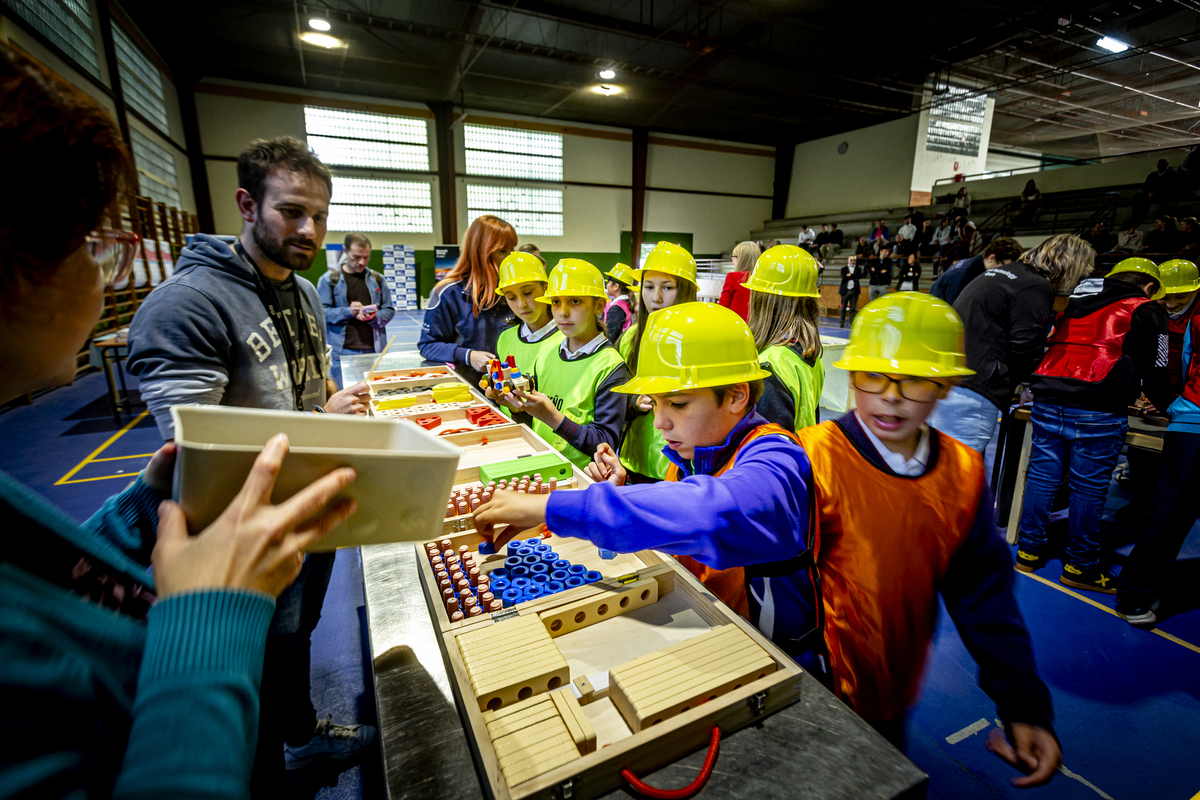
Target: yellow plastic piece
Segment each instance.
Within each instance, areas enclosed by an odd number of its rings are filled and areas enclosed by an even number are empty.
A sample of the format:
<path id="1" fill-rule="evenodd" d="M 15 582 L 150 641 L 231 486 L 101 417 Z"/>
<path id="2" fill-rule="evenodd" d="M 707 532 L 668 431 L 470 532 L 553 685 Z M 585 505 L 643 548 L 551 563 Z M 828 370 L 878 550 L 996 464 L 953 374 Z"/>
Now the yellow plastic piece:
<path id="1" fill-rule="evenodd" d="M 691 302 L 659 310 L 650 315 L 640 345 L 637 376 L 613 391 L 630 394 L 660 394 L 684 390 L 728 385 L 768 378 L 769 373 L 761 368 L 753 336 L 746 322 L 730 309 L 711 303 Z"/>
<path id="2" fill-rule="evenodd" d="M 377 409 L 381 411 L 396 409 L 408 408 L 414 406 L 423 395 L 408 395 L 392 398 L 384 398 L 376 401 Z"/>
<path id="3" fill-rule="evenodd" d="M 697 266 L 694 258 L 687 250 L 678 245 L 660 241 L 647 256 L 637 274 L 640 282 L 647 270 L 665 273 L 687 280 L 697 286 Z"/>
<path id="4" fill-rule="evenodd" d="M 1200 271 L 1193 262 L 1185 259 L 1171 259 L 1157 266 L 1162 279 L 1164 294 L 1180 294 L 1200 290 Z"/>
<path id="5" fill-rule="evenodd" d="M 498 269 L 498 276 L 499 282 L 496 291 L 497 295 L 503 295 L 507 288 L 526 282 L 539 281 L 544 283 L 548 281 L 545 268 L 541 260 L 533 254 L 521 251 L 517 251 L 509 254 L 501 263 Z"/>
<path id="6" fill-rule="evenodd" d="M 741 285 L 754 291 L 793 297 L 819 297 L 818 280 L 818 264 L 810 253 L 794 245 L 778 245 L 763 252 L 749 278 Z"/>
<path id="7" fill-rule="evenodd" d="M 440 403 L 465 402 L 472 400 L 472 396 L 468 387 L 465 383 L 457 382 L 450 382 L 439 384 L 432 387 L 433 402 Z"/>
<path id="8" fill-rule="evenodd" d="M 566 258 L 559 261 L 550 273 L 548 289 L 543 296 L 536 298 L 537 302 L 549 304 L 554 297 L 570 297 L 589 296 L 607 299 L 603 277 L 598 268 L 585 260 L 573 258 Z"/>
<path id="9" fill-rule="evenodd" d="M 833 366 L 847 370 L 936 378 L 975 374 L 966 365 L 963 324 L 950 304 L 921 292 L 900 292 L 886 295 L 876 299 L 861 309 L 852 326 L 849 344 L 840 360 Z"/>

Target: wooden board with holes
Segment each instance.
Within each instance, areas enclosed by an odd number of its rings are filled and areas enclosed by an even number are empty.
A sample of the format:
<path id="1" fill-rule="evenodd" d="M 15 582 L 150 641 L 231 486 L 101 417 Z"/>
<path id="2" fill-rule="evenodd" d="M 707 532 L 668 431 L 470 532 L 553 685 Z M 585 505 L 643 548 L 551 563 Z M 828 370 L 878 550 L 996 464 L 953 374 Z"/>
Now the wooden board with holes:
<path id="1" fill-rule="evenodd" d="M 598 623 L 607 618 L 625 613 L 655 602 L 658 597 L 658 583 L 652 578 L 644 578 L 625 585 L 616 586 L 607 591 L 591 597 L 578 600 L 541 613 L 540 617 L 550 634 L 555 637 Z"/>
<path id="2" fill-rule="evenodd" d="M 481 709 L 496 709 L 557 688 L 569 682 L 569 667 L 540 620 L 532 616 L 516 625 L 479 630 L 465 635 L 459 647 L 472 689 Z M 515 633 L 528 634 L 517 647 L 511 647 L 507 639 L 507 631 L 510 626 Z"/>

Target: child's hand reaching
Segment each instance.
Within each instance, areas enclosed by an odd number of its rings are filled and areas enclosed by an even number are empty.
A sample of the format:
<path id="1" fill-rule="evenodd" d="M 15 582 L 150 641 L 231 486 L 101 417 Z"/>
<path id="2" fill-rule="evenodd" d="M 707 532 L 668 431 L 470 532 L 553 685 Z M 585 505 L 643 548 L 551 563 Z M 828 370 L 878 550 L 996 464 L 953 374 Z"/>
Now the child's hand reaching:
<path id="1" fill-rule="evenodd" d="M 517 390 L 504 400 L 505 404 L 517 411 L 522 411 L 544 423 L 553 430 L 560 425 L 564 417 L 554 405 L 547 395 L 531 390 L 525 391 Z"/>
<path id="2" fill-rule="evenodd" d="M 513 491 L 501 490 L 496 491 L 491 501 L 478 507 L 473 516 L 477 528 L 482 534 L 490 539 L 497 550 L 524 531 L 545 524 L 547 505 L 551 494 L 536 495 Z M 495 529 L 496 525 L 508 525 L 507 529 L 498 533 Z"/>
<path id="3" fill-rule="evenodd" d="M 599 482 L 606 481 L 616 486 L 624 485 L 628 474 L 621 464 L 618 455 L 608 443 L 603 443 L 598 446 L 592 462 L 585 467 L 585 474 L 594 481 Z"/>

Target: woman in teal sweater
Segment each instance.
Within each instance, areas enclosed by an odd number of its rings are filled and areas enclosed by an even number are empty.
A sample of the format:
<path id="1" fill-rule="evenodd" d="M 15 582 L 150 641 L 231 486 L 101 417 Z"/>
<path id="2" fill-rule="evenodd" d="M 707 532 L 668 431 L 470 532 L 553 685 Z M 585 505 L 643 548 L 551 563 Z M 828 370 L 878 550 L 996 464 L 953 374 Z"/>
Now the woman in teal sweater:
<path id="1" fill-rule="evenodd" d="M 297 530 L 355 477 L 350 469 L 333 472 L 280 506 L 269 505 L 270 492 L 288 444 L 282 436 L 269 442 L 238 497 L 216 522 L 196 536 L 189 536 L 182 512 L 169 498 L 174 448 L 170 444 L 158 452 L 143 475 L 81 526 L 6 474 L 0 473 L 0 517 L 5 523 L 5 545 L 0 563 L 0 739 L 0 796 L 65 797 L 229 798 L 246 796 L 255 742 L 264 643 L 277 595 L 295 578 L 307 548 L 354 510 L 341 504 L 325 509 L 309 527 Z M 94 101 L 0 43 L 0 159 L 18 190 L 0 195 L 0 402 L 72 380 L 77 354 L 101 315 L 105 285 L 128 276 L 137 240 L 129 234 L 96 230 L 130 165 L 118 131 Z"/>

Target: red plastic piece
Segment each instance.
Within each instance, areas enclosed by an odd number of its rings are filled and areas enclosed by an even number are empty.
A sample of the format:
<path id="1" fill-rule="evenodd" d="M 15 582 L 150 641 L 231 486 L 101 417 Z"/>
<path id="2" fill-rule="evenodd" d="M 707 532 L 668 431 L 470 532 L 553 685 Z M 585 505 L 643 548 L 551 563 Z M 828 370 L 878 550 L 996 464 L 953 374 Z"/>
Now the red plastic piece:
<path id="1" fill-rule="evenodd" d="M 621 777 L 625 780 L 639 793 L 654 800 L 684 800 L 697 794 L 704 786 L 710 777 L 719 751 L 720 735 L 719 727 L 714 726 L 711 737 L 711 742 L 702 768 L 692 783 L 679 789 L 668 790 L 650 786 L 639 779 L 629 769 L 623 769 L 620 773 Z"/>
<path id="2" fill-rule="evenodd" d="M 481 439 L 481 445 L 487 445 L 488 443 L 488 438 L 484 435 Z"/>
<path id="3" fill-rule="evenodd" d="M 437 434 L 439 437 L 444 436 L 461 433 L 469 432 L 475 429 L 472 428 L 459 428 L 455 429 L 451 429 L 441 432 Z"/>
<path id="4" fill-rule="evenodd" d="M 414 420 L 416 424 L 427 430 L 431 430 L 437 427 L 441 424 L 441 417 L 436 415 L 433 416 L 419 417 Z"/>

